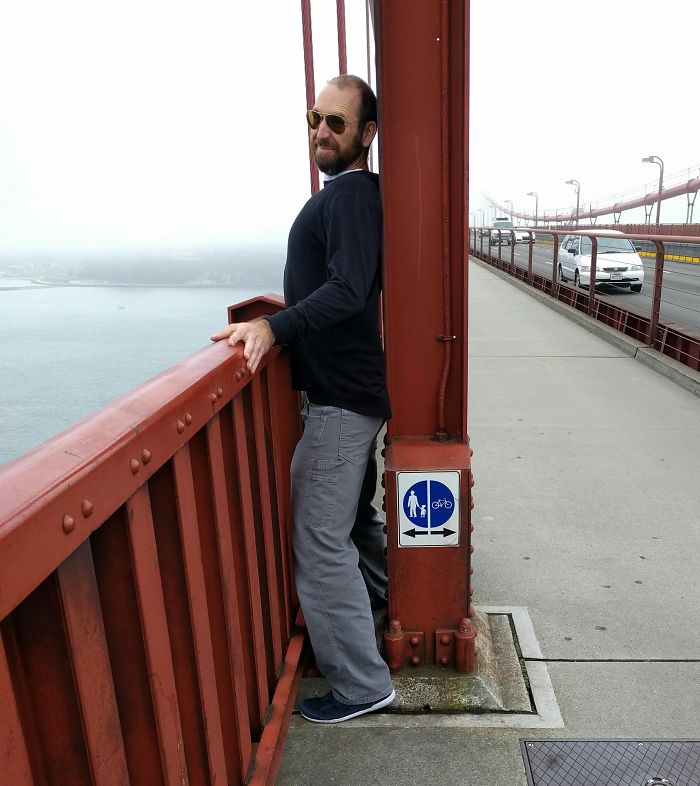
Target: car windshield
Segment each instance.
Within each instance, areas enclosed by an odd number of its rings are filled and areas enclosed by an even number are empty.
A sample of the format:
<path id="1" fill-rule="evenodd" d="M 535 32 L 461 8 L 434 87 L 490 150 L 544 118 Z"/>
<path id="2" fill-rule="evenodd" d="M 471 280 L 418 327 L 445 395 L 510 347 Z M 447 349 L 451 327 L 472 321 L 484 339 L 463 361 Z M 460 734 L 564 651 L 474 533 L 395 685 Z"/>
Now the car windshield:
<path id="1" fill-rule="evenodd" d="M 610 237 L 598 237 L 598 254 L 625 253 L 632 253 L 636 250 L 630 240 L 626 238 Z M 590 238 L 582 237 L 581 252 L 584 255 L 590 255 L 592 252 L 592 246 Z"/>

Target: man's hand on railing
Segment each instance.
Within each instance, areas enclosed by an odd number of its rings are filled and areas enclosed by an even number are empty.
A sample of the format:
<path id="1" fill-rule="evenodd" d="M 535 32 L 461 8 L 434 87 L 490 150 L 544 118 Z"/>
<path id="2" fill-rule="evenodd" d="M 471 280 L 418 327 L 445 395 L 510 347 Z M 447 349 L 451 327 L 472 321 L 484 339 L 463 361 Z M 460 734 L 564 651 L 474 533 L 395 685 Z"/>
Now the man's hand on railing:
<path id="1" fill-rule="evenodd" d="M 233 347 L 241 341 L 244 345 L 243 353 L 251 374 L 255 372 L 263 357 L 275 343 L 275 337 L 269 322 L 264 317 L 250 322 L 234 323 L 210 337 L 212 341 L 217 341 L 228 339 L 228 344 Z"/>

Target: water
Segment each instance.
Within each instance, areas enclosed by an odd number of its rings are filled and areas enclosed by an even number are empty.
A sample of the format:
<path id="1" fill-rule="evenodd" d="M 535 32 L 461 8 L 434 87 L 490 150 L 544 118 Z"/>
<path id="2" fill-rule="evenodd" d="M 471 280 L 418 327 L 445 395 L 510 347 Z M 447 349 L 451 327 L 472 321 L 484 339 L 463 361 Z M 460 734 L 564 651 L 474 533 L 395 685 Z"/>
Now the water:
<path id="1" fill-rule="evenodd" d="M 209 335 L 227 325 L 227 307 L 270 289 L 210 288 L 154 288 L 120 287 L 18 287 L 29 282 L 0 280 L 0 291 L 0 463 L 5 463 L 209 343 Z"/>

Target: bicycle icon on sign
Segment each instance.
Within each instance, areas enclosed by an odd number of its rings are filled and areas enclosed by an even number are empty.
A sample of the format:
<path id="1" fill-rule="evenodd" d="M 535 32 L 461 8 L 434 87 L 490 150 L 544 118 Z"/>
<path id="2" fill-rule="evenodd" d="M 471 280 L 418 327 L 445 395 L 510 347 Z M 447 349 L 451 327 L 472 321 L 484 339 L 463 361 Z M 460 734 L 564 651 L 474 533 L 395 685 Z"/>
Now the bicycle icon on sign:
<path id="1" fill-rule="evenodd" d="M 431 506 L 433 509 L 437 509 L 441 508 L 450 509 L 453 507 L 453 502 L 445 498 L 432 501 Z"/>

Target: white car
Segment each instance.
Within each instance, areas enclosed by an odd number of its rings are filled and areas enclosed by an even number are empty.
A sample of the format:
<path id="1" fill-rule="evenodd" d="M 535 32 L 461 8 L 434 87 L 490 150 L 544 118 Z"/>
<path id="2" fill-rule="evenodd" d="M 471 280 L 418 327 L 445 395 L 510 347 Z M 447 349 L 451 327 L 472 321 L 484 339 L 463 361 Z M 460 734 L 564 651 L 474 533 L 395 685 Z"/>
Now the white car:
<path id="1" fill-rule="evenodd" d="M 597 237 L 598 248 L 597 252 L 595 286 L 603 284 L 619 287 L 625 287 L 636 293 L 641 291 L 644 279 L 644 272 L 641 259 L 631 241 L 623 236 L 621 232 L 614 230 L 609 230 Z M 578 235 L 566 235 L 560 246 L 558 258 L 558 274 L 561 281 L 573 280 L 575 286 L 589 287 L 590 283 L 592 244 L 590 238 Z"/>

